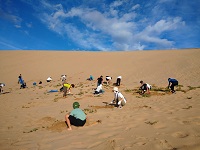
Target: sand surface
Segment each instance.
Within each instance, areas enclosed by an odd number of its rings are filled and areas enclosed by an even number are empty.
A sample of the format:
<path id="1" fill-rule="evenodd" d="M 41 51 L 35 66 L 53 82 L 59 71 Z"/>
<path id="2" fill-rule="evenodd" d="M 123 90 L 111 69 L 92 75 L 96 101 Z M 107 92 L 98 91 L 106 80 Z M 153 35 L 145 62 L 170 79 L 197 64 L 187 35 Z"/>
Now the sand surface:
<path id="1" fill-rule="evenodd" d="M 0 96 L 0 118 L 1 122 L 0 131 L 0 144 L 1 150 L 8 150 L 12 149 L 23 150 L 76 150 L 81 149 L 104 150 L 176 150 L 200 150 L 200 144 L 200 49 L 188 49 L 184 50 L 145 51 L 123 52 L 78 52 L 46 51 L 0 51 L 1 60 L 0 61 L 0 82 L 7 84 Z M 65 123 L 64 116 L 72 110 L 72 104 L 76 101 L 80 102 L 81 107 L 87 114 L 88 119 L 84 127 L 76 127 L 72 126 L 73 131 L 68 131 Z M 113 99 L 113 85 L 120 74 L 122 77 L 122 82 L 119 88 L 120 92 L 127 98 L 127 104 L 121 109 L 105 105 Z M 109 75 L 113 77 L 111 85 L 103 85 L 105 93 L 99 96 L 93 96 L 93 89 L 96 88 L 96 79 L 101 75 L 105 76 Z M 62 92 L 48 92 L 51 90 L 59 90 L 61 87 L 60 75 L 67 74 L 67 82 L 76 84 L 74 89 L 72 89 L 73 95 L 69 95 L 65 98 L 62 97 Z M 141 96 L 137 93 L 140 85 L 139 80 L 150 83 L 153 87 L 150 95 Z M 176 94 L 172 94 L 164 89 L 168 86 L 167 78 L 176 78 L 179 82 L 179 87 L 176 87 Z M 18 77 L 20 73 L 27 84 L 27 88 L 21 90 L 18 81 Z M 47 76 L 51 76 L 53 80 L 50 84 L 46 82 Z M 94 81 L 85 80 L 91 75 L 95 77 Z M 36 86 L 32 85 L 34 81 L 38 84 Z M 39 85 L 39 81 L 44 82 Z"/>

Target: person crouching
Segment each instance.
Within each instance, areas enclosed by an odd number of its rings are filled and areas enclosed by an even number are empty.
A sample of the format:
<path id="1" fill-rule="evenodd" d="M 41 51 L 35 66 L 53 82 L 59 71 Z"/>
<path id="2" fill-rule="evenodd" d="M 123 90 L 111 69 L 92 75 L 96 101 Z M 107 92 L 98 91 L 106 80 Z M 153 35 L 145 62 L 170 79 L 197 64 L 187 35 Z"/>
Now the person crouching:
<path id="1" fill-rule="evenodd" d="M 115 106 L 121 109 L 126 103 L 127 101 L 121 92 L 120 93 L 117 87 L 114 87 L 113 89 L 114 95 L 114 99 L 111 103 L 111 104 L 115 104 Z"/>

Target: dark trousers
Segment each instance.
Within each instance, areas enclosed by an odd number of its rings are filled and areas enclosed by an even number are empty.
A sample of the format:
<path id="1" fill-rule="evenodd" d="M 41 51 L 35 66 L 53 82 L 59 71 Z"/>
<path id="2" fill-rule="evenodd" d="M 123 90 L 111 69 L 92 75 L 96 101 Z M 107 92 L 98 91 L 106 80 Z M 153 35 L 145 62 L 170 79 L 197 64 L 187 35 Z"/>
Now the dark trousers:
<path id="1" fill-rule="evenodd" d="M 175 81 L 174 83 L 173 81 L 170 87 L 172 91 L 176 91 L 173 89 L 175 88 L 173 87 L 178 85 L 178 81 Z"/>
<path id="2" fill-rule="evenodd" d="M 116 85 L 119 86 L 120 86 L 121 80 L 122 79 L 118 78 L 117 79 Z"/>

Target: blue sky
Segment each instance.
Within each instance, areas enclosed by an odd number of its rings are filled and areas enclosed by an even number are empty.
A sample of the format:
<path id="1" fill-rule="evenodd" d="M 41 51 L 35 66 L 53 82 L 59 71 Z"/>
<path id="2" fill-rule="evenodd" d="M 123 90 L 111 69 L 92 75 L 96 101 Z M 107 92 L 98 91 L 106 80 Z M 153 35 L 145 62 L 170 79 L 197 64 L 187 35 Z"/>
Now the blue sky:
<path id="1" fill-rule="evenodd" d="M 115 1 L 109 0 L 0 0 L 0 50 L 75 50 L 98 51 L 130 51 L 137 50 L 170 49 L 200 48 L 200 0 L 119 0 Z"/>

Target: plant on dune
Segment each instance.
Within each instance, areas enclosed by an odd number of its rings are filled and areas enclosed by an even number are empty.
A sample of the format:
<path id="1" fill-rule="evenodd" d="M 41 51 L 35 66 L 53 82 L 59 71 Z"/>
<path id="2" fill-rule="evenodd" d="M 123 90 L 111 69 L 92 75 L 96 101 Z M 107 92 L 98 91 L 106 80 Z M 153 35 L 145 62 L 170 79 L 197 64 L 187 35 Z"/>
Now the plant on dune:
<path id="1" fill-rule="evenodd" d="M 60 113 L 69 112 L 66 110 L 67 111 L 62 110 L 61 109 Z"/>
<path id="2" fill-rule="evenodd" d="M 58 102 L 58 100 L 62 97 L 57 97 L 53 99 L 54 102 Z"/>
<path id="3" fill-rule="evenodd" d="M 181 109 L 189 109 L 193 107 L 191 106 L 189 106 L 187 107 Z"/>
<path id="4" fill-rule="evenodd" d="M 98 111 L 95 109 L 85 109 L 83 110 L 86 115 L 89 113 L 96 113 Z"/>
<path id="5" fill-rule="evenodd" d="M 53 86 L 54 87 L 59 87 L 63 85 L 59 83 L 58 84 Z"/>
<path id="6" fill-rule="evenodd" d="M 147 123 L 145 124 L 153 125 L 159 122 L 157 121 L 148 121 L 144 123 Z"/>
<path id="7" fill-rule="evenodd" d="M 80 95 L 80 96 L 84 94 L 84 93 L 85 92 L 81 91 L 76 95 Z"/>
<path id="8" fill-rule="evenodd" d="M 23 133 L 30 133 L 38 130 L 38 128 L 33 128 L 32 130 L 25 132 L 27 131 L 23 131 Z"/>
<path id="9" fill-rule="evenodd" d="M 188 86 L 189 90 L 195 90 L 197 87 Z"/>
<path id="10" fill-rule="evenodd" d="M 151 90 L 151 91 L 162 92 L 169 92 L 169 90 L 167 86 L 166 88 L 153 86 Z"/>
<path id="11" fill-rule="evenodd" d="M 184 86 L 182 85 L 178 85 L 175 87 L 177 87 L 176 91 L 180 91 L 186 93 L 188 91 L 180 89 Z"/>
<path id="12" fill-rule="evenodd" d="M 151 95 L 146 93 L 141 95 L 143 96 L 141 97 L 150 97 Z"/>
<path id="13" fill-rule="evenodd" d="M 192 99 L 192 97 L 190 96 L 188 96 L 187 99 Z"/>
<path id="14" fill-rule="evenodd" d="M 125 89 L 124 92 L 131 93 L 129 92 L 133 92 L 133 89 Z"/>

